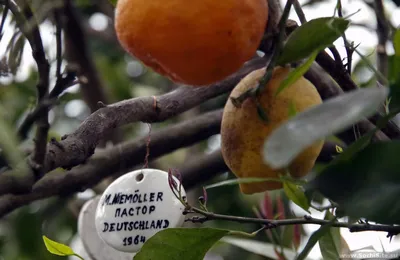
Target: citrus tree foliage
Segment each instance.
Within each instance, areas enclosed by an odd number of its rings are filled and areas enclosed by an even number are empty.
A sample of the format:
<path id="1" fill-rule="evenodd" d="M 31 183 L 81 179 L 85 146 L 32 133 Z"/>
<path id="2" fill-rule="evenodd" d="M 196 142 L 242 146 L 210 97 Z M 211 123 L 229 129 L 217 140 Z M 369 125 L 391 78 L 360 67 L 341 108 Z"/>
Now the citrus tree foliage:
<path id="1" fill-rule="evenodd" d="M 376 14 L 378 47 L 365 56 L 358 49 L 359 42 L 351 41 L 352 16 L 344 16 L 340 0 L 332 11 L 333 16 L 305 20 L 299 5 L 294 1 L 285 2 L 283 12 L 269 18 L 273 28 L 267 28 L 259 48 L 265 59 L 257 57 L 225 82 L 212 84 L 208 93 L 186 89 L 146 67 L 137 59 L 127 54 L 117 40 L 113 25 L 115 1 L 0 0 L 1 13 L 0 38 L 0 135 L 0 259 L 37 259 L 84 258 L 74 243 L 77 238 L 77 220 L 81 206 L 95 194 L 100 194 L 113 179 L 130 170 L 146 166 L 162 169 L 177 168 L 182 182 L 190 191 L 189 201 L 181 201 L 195 217 L 188 215 L 186 227 L 165 229 L 149 239 L 133 259 L 202 259 L 219 255 L 227 259 L 307 259 L 312 248 L 319 244 L 322 259 L 338 259 L 350 250 L 339 229 L 348 229 L 353 232 L 376 231 L 387 233 L 389 239 L 399 234 L 400 207 L 397 199 L 400 194 L 399 164 L 398 159 L 400 130 L 395 119 L 400 110 L 400 32 L 382 9 L 382 1 L 377 0 L 368 6 Z M 266 72 L 260 83 L 268 82 L 275 66 L 292 66 L 291 71 L 276 90 L 276 96 L 302 77 L 309 79 L 316 87 L 324 102 L 306 111 L 297 111 L 293 104 L 287 103 L 289 119 L 264 140 L 260 153 L 264 161 L 275 168 L 285 168 L 309 145 L 324 138 L 325 143 L 312 172 L 302 179 L 294 179 L 289 174 L 271 178 L 239 178 L 230 172 L 221 155 L 219 139 L 222 110 L 227 102 L 240 103 L 262 91 L 262 83 L 234 100 L 228 98 L 231 90 L 246 74 L 265 66 Z M 241 183 L 255 183 L 264 181 L 282 182 L 282 189 L 245 196 L 239 189 Z M 45 155 L 54 159 L 52 164 L 35 165 L 34 161 Z M 295 9 L 301 23 L 294 25 L 288 18 L 289 10 Z M 258 119 L 268 122 L 268 112 L 257 106 Z M 304 226 L 310 224 L 321 226 L 313 234 L 305 234 Z M 47 147 L 58 147 L 60 154 L 67 149 L 72 152 L 64 155 L 43 151 Z M 339 43 L 346 48 L 346 57 L 341 57 L 334 45 Z M 149 104 L 153 110 L 142 109 L 139 104 Z M 117 110 L 124 104 L 133 104 L 126 110 Z M 318 211 L 324 215 L 321 219 L 312 216 Z M 44 84 L 49 87 L 47 96 L 43 94 Z M 382 46 L 393 46 L 392 54 Z M 108 111 L 124 111 L 120 115 Z M 49 82 L 44 82 L 44 75 L 48 75 Z M 354 56 L 362 58 L 353 63 Z M 85 135 L 86 131 L 99 134 Z M 328 201 L 329 207 L 320 206 Z"/>

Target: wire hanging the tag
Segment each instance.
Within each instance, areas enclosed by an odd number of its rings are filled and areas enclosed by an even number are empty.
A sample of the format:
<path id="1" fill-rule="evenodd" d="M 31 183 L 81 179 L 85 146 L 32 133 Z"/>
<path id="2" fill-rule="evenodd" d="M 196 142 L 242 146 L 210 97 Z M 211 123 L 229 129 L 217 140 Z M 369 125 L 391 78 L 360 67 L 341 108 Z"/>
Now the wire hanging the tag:
<path id="1" fill-rule="evenodd" d="M 146 142 L 146 153 L 144 161 L 144 165 L 143 165 L 142 169 L 147 168 L 148 168 L 148 160 L 150 153 L 150 149 L 151 135 L 152 127 L 151 123 L 147 123 L 148 127 L 149 127 L 149 131 L 148 136 Z M 156 110 L 157 108 L 157 100 L 155 96 L 153 96 L 153 101 L 154 99 L 153 105 L 153 109 Z"/>
<path id="2" fill-rule="evenodd" d="M 148 127 L 149 127 L 149 131 L 148 136 L 146 142 L 146 153 L 144 161 L 144 165 L 143 165 L 142 169 L 147 168 L 148 168 L 148 160 L 150 153 L 150 147 L 151 135 L 152 125 L 149 123 L 147 123 Z"/>

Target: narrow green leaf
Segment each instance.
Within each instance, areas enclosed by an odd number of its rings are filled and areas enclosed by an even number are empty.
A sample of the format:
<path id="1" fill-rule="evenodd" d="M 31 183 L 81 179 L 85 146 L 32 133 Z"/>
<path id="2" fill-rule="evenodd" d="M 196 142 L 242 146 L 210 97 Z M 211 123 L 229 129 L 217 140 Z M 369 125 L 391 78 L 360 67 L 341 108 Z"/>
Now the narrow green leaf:
<path id="1" fill-rule="evenodd" d="M 281 182 L 284 180 L 277 178 L 237 178 L 235 179 L 227 180 L 212 184 L 209 185 L 204 187 L 205 189 L 209 189 L 223 186 L 236 185 L 242 183 L 250 183 L 259 182 L 272 181 Z"/>
<path id="2" fill-rule="evenodd" d="M 274 244 L 268 243 L 263 242 L 251 239 L 237 238 L 228 236 L 221 239 L 221 242 L 227 243 L 236 246 L 245 250 L 252 253 L 270 258 L 275 259 L 276 259 L 276 255 L 274 250 L 275 246 Z M 296 253 L 292 250 L 289 248 L 285 247 L 283 248 L 284 254 L 287 258 L 288 259 L 294 259 L 296 255 Z"/>
<path id="3" fill-rule="evenodd" d="M 318 55 L 319 51 L 314 51 L 307 60 L 306 62 L 305 62 L 301 65 L 297 67 L 289 73 L 287 77 L 283 80 L 278 88 L 275 93 L 275 97 L 276 96 L 280 93 L 286 88 L 290 86 L 294 83 L 306 73 L 311 66 L 315 60 L 316 56 Z"/>
<path id="4" fill-rule="evenodd" d="M 158 232 L 146 242 L 138 253 L 132 258 L 135 260 L 161 259 L 176 260 L 186 259 L 197 260 L 203 260 L 205 255 L 215 243 L 230 232 L 229 230 L 216 229 L 212 228 L 169 228 Z"/>
<path id="5" fill-rule="evenodd" d="M 321 104 L 304 111 L 291 118 L 274 130 L 270 136 L 265 141 L 263 149 L 264 161 L 273 168 L 280 168 L 288 166 L 292 161 L 299 154 L 305 149 L 316 142 L 347 128 L 364 118 L 373 115 L 386 99 L 389 92 L 385 86 L 381 88 L 372 88 L 358 89 L 330 99 Z"/>
<path id="6" fill-rule="evenodd" d="M 282 183 L 284 184 L 283 185 L 284 191 L 287 197 L 297 205 L 299 206 L 308 212 L 309 212 L 309 209 L 310 205 L 308 200 L 305 194 L 301 189 L 300 186 L 286 181 Z"/>
<path id="7" fill-rule="evenodd" d="M 400 30 L 398 29 L 394 32 L 393 37 L 393 46 L 395 51 L 395 55 L 397 56 L 400 56 Z"/>
<path id="8" fill-rule="evenodd" d="M 109 0 L 111 4 L 115 7 L 117 3 L 118 0 Z"/>
<path id="9" fill-rule="evenodd" d="M 333 221 L 329 223 L 322 226 L 316 231 L 311 235 L 306 245 L 299 255 L 297 256 L 296 260 L 302 260 L 306 259 L 306 258 L 310 252 L 322 236 L 328 232 L 329 232 L 331 226 Z"/>
<path id="10" fill-rule="evenodd" d="M 55 255 L 64 256 L 69 256 L 76 255 L 76 253 L 68 246 L 57 242 L 50 239 L 43 235 L 43 240 L 48 251 L 53 254 Z"/>
<path id="11" fill-rule="evenodd" d="M 373 63 L 363 54 L 356 48 L 353 48 L 354 50 L 360 57 L 365 63 L 369 69 L 373 72 L 378 79 L 382 81 L 385 86 L 388 84 L 388 80 L 385 75 L 384 75 L 376 68 L 374 63 Z"/>
<path id="12" fill-rule="evenodd" d="M 323 17 L 308 21 L 293 31 L 289 36 L 284 46 L 281 54 L 278 60 L 278 65 L 282 65 L 303 59 L 307 57 L 316 51 L 320 51 L 329 46 L 345 32 L 349 25 L 349 21 L 343 18 Z"/>
<path id="13" fill-rule="evenodd" d="M 296 116 L 297 112 L 297 110 L 294 102 L 292 100 L 289 104 L 289 110 L 288 112 L 289 118 Z"/>
<path id="14" fill-rule="evenodd" d="M 400 52 L 399 54 L 393 55 L 388 55 L 388 79 L 391 83 L 395 84 L 399 82 L 400 78 L 399 73 L 398 73 L 400 70 Z M 397 84 L 397 87 L 400 88 L 399 84 Z"/>
<path id="15" fill-rule="evenodd" d="M 341 240 L 340 229 L 336 227 L 330 227 L 328 232 L 327 232 L 320 238 L 319 243 L 320 250 L 324 260 L 335 260 L 340 259 L 341 247 Z M 325 220 L 331 220 L 336 218 L 328 211 L 326 211 L 325 218 Z"/>

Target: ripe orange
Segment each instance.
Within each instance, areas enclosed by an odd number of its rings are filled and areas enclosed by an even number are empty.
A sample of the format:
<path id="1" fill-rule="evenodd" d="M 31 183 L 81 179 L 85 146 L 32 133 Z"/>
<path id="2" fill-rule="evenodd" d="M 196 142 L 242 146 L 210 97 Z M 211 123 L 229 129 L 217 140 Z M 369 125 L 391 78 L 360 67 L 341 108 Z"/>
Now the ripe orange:
<path id="1" fill-rule="evenodd" d="M 150 68 L 176 82 L 196 86 L 210 84 L 221 80 L 238 70 L 242 65 L 254 55 L 261 41 L 268 18 L 268 9 L 267 0 L 119 0 L 116 5 L 115 22 L 116 33 L 120 43 L 126 51 L 140 60 Z"/>
<path id="2" fill-rule="evenodd" d="M 259 97 L 259 101 L 267 115 L 268 122 L 263 121 L 258 115 L 257 108 L 255 100 L 250 98 L 244 101 L 239 108 L 235 107 L 229 99 L 225 106 L 221 126 L 221 150 L 225 162 L 232 172 L 239 178 L 279 178 L 279 175 L 286 175 L 285 169 L 272 169 L 263 161 L 262 148 L 265 141 L 275 129 L 289 119 L 290 114 L 289 111 L 292 103 L 298 113 L 322 103 L 321 97 L 312 83 L 303 77 L 299 79 L 276 96 L 275 93 L 281 83 L 287 76 L 290 70 L 287 68 L 278 67 L 274 69 L 272 77 L 263 90 Z M 313 167 L 323 145 L 324 141 L 317 141 L 299 154 L 288 168 L 291 176 L 297 178 L 302 177 L 309 173 Z M 265 72 L 265 68 L 253 71 L 249 74 L 235 87 L 231 93 L 230 97 L 237 97 L 250 88 L 257 86 L 258 82 Z M 266 182 L 240 183 L 240 188 L 243 193 L 248 194 L 283 188 L 281 182 L 267 181 Z"/>

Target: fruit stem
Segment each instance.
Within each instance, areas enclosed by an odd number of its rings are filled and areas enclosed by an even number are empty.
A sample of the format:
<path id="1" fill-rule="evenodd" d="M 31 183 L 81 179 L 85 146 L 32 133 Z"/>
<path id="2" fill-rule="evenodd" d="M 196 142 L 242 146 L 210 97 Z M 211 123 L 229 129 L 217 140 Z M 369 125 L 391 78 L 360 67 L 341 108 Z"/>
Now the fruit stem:
<path id="1" fill-rule="evenodd" d="M 257 96 L 261 92 L 268 82 L 271 79 L 274 67 L 275 67 L 284 45 L 284 41 L 286 36 L 285 27 L 286 27 L 286 23 L 288 19 L 292 5 L 293 5 L 294 0 L 287 0 L 282 15 L 278 24 L 279 33 L 278 34 L 277 39 L 277 43 L 275 47 L 273 55 L 267 67 L 266 71 L 264 75 L 260 80 L 259 84 L 258 85 L 255 89 L 254 91 Z"/>
<path id="2" fill-rule="evenodd" d="M 260 80 L 257 86 L 246 91 L 237 97 L 231 97 L 231 101 L 235 107 L 239 108 L 246 99 L 250 97 L 258 96 L 265 86 L 269 81 L 271 79 L 274 68 L 275 67 L 279 57 L 282 49 L 284 45 L 284 42 L 286 35 L 285 31 L 286 23 L 288 19 L 291 7 L 292 7 L 294 0 L 287 0 L 282 15 L 278 24 L 278 29 L 277 42 L 274 49 L 271 59 L 268 63 L 266 71 L 264 75 Z"/>

